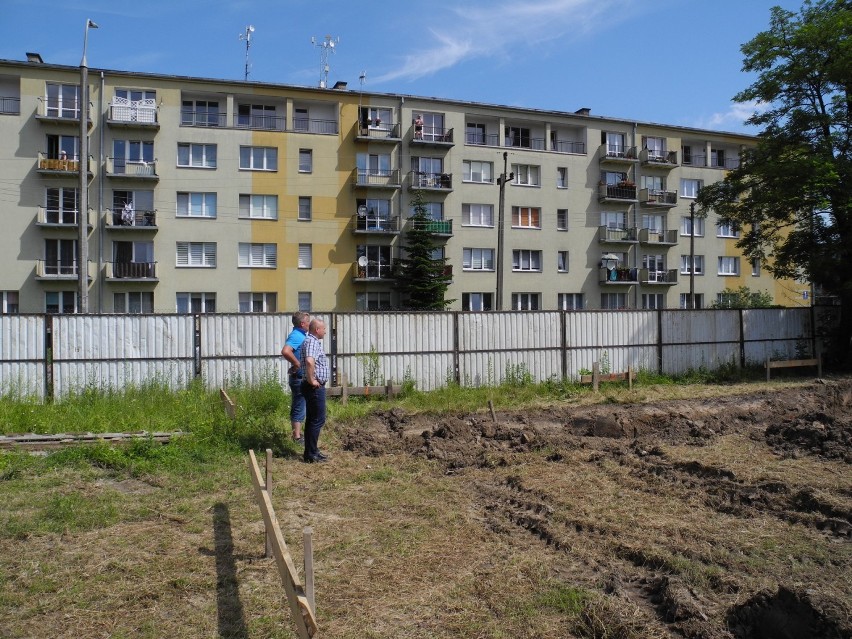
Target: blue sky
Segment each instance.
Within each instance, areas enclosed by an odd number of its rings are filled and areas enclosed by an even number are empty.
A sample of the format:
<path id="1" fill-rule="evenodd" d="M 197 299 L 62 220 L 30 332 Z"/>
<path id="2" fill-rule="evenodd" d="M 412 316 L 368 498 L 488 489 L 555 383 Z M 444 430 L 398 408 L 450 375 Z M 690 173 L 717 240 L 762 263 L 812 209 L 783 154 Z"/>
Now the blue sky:
<path id="1" fill-rule="evenodd" d="M 39 52 L 46 62 L 79 66 L 87 17 L 101 27 L 90 31 L 87 58 L 90 67 L 226 79 L 243 79 L 246 45 L 239 38 L 249 24 L 255 25 L 250 52 L 250 80 L 317 87 L 321 74 L 321 49 L 311 44 L 312 36 L 322 42 L 327 34 L 340 39 L 330 59 L 329 85 L 341 79 L 357 90 L 361 73 L 366 71 L 365 90 L 567 111 L 588 107 L 597 115 L 727 131 L 758 133 L 742 124 L 753 108 L 734 104 L 731 98 L 754 79 L 742 71 L 741 45 L 768 26 L 770 7 L 777 5 L 798 12 L 801 0 L 431 0 L 427 2 L 340 2 L 336 0 L 43 0 L 0 0 L 0 59 L 24 60 L 26 51 Z"/>

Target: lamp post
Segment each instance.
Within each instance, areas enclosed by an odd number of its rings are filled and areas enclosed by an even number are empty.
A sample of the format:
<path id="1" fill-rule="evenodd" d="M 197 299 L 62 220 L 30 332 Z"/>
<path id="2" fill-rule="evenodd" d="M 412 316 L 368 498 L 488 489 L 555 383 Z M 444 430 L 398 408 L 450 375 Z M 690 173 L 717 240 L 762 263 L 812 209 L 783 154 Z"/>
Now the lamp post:
<path id="1" fill-rule="evenodd" d="M 88 293 L 88 230 L 87 226 L 88 210 L 88 161 L 89 150 L 88 139 L 88 89 L 87 44 L 89 28 L 99 28 L 91 19 L 87 19 L 84 35 L 84 43 L 80 69 L 80 155 L 78 165 L 79 175 L 78 246 L 78 313 L 88 313 L 89 304 Z"/>
<path id="2" fill-rule="evenodd" d="M 498 224 L 496 278 L 497 278 L 496 289 L 496 301 L 495 308 L 499 311 L 503 311 L 503 272 L 504 252 L 503 248 L 504 238 L 504 219 L 505 197 L 505 183 L 514 179 L 514 173 L 506 173 L 508 152 L 504 151 L 503 156 L 504 165 L 502 174 L 497 179 L 499 187 Z"/>
<path id="3" fill-rule="evenodd" d="M 690 272 L 689 279 L 690 301 L 690 309 L 695 311 L 695 301 L 694 282 L 695 272 L 694 265 L 695 256 L 694 252 L 695 232 L 694 224 L 695 222 L 695 203 L 694 201 L 690 203 Z"/>

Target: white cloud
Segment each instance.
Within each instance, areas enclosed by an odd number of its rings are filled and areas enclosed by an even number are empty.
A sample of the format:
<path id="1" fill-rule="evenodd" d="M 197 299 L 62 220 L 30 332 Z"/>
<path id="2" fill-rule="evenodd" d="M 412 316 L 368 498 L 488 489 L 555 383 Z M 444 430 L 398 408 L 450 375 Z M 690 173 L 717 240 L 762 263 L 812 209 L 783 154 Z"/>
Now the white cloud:
<path id="1" fill-rule="evenodd" d="M 727 111 L 714 113 L 708 117 L 700 119 L 694 126 L 714 130 L 729 130 L 733 128 L 742 129 L 745 125 L 745 121 L 750 118 L 753 114 L 765 112 L 770 106 L 766 103 L 755 101 L 741 103 L 732 102 Z"/>

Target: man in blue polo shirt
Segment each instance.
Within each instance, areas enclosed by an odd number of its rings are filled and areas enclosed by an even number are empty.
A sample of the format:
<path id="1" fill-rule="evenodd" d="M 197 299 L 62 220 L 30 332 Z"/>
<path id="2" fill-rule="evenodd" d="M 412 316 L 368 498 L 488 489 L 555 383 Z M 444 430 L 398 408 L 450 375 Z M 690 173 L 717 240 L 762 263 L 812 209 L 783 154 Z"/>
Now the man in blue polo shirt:
<path id="1" fill-rule="evenodd" d="M 293 329 L 289 335 L 281 351 L 281 355 L 291 364 L 288 373 L 288 385 L 291 391 L 291 408 L 290 415 L 293 439 L 298 443 L 304 444 L 304 439 L 301 432 L 306 413 L 305 399 L 302 390 L 303 373 L 300 360 L 300 350 L 306 336 L 310 322 L 310 316 L 307 312 L 297 311 L 292 316 Z"/>

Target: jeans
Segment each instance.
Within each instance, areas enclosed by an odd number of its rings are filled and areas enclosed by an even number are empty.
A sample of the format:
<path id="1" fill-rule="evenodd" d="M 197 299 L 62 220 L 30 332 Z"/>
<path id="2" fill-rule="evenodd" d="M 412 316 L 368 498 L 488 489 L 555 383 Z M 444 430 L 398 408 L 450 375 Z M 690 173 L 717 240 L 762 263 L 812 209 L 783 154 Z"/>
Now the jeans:
<path id="1" fill-rule="evenodd" d="M 306 405 L 306 417 L 304 431 L 305 442 L 304 451 L 304 459 L 308 460 L 314 457 L 319 453 L 318 444 L 321 429 L 326 420 L 326 386 L 314 387 L 305 382 L 302 386 L 302 391 Z"/>
<path id="2" fill-rule="evenodd" d="M 306 405 L 305 398 L 302 392 L 303 377 L 300 375 L 288 375 L 288 384 L 291 391 L 291 398 L 290 421 L 293 422 L 304 423 L 306 414 Z"/>

